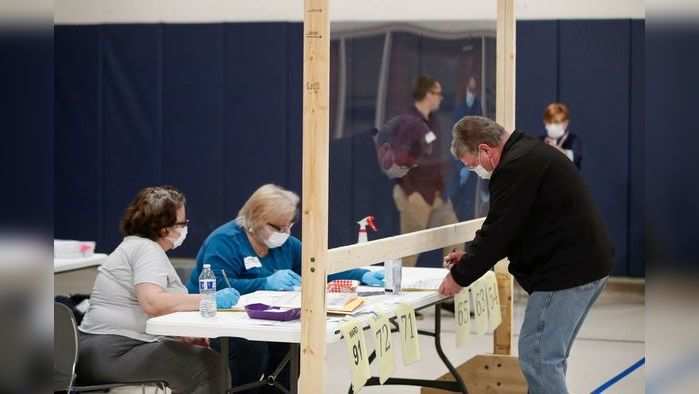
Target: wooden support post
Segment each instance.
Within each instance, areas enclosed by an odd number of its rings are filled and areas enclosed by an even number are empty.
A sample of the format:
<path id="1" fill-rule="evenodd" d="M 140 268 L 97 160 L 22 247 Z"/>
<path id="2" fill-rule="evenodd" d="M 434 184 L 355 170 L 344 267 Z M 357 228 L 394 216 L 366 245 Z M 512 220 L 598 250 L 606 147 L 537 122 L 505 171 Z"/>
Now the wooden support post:
<path id="1" fill-rule="evenodd" d="M 515 97 L 516 57 L 516 31 L 515 0 L 497 0 L 497 47 L 496 104 L 496 121 L 508 131 L 513 131 L 515 127 Z M 510 355 L 512 351 L 512 334 L 513 280 L 507 269 L 507 261 L 503 260 L 496 265 L 495 269 L 501 303 L 502 322 L 494 334 L 494 354 Z"/>
<path id="2" fill-rule="evenodd" d="M 518 358 L 512 356 L 502 355 L 477 355 L 458 367 L 457 369 L 459 373 L 464 380 L 469 394 L 527 394 L 527 383 L 521 371 Z M 447 394 L 448 392 L 443 390 L 428 388 L 423 388 L 420 394 Z M 448 373 L 437 379 L 449 381 L 453 380 L 452 375 Z"/>
<path id="3" fill-rule="evenodd" d="M 498 289 L 502 319 L 500 326 L 494 332 L 494 348 L 493 353 L 500 355 L 511 355 L 513 338 L 512 334 L 513 306 L 513 280 L 511 275 L 507 272 L 501 272 L 496 269 L 496 277 Z"/>
<path id="4" fill-rule="evenodd" d="M 326 307 L 325 292 L 327 272 L 328 195 L 329 173 L 329 85 L 330 31 L 328 11 L 328 0 L 305 0 L 304 20 L 303 117 L 303 145 L 302 216 L 303 222 L 302 271 L 301 360 L 299 392 L 304 393 L 323 392 L 325 387 L 326 355 Z"/>
<path id="5" fill-rule="evenodd" d="M 515 95 L 516 33 L 515 0 L 497 0 L 497 30 L 496 67 L 497 71 L 496 76 L 496 120 L 500 125 L 504 126 L 506 130 L 511 131 L 515 129 Z"/>

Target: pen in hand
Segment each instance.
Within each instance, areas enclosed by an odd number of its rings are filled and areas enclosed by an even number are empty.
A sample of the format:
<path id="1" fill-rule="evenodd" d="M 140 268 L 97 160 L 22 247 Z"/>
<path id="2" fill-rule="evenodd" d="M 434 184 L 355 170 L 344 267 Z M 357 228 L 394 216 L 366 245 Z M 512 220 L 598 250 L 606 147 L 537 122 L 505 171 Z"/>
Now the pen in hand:
<path id="1" fill-rule="evenodd" d="M 226 273 L 224 269 L 221 269 L 222 274 L 226 283 L 228 287 L 229 288 L 233 288 L 230 283 Z"/>

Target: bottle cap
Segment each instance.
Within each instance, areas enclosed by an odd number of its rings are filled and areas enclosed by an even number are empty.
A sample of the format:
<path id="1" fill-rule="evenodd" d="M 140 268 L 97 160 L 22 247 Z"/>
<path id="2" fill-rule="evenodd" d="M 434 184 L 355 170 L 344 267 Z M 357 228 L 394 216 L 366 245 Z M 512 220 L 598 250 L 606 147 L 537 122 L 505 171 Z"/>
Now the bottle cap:
<path id="1" fill-rule="evenodd" d="M 203 268 L 210 268 L 210 264 L 203 264 Z"/>

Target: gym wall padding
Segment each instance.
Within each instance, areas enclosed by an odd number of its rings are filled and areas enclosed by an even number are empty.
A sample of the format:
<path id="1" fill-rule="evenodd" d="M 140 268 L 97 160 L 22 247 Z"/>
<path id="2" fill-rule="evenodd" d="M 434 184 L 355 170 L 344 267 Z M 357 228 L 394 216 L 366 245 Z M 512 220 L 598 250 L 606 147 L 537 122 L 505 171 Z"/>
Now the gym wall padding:
<path id="1" fill-rule="evenodd" d="M 631 80 L 630 84 L 629 137 L 630 156 L 629 161 L 629 223 L 628 228 L 629 232 L 628 245 L 628 276 L 645 277 L 645 265 L 646 257 L 644 248 L 645 198 L 645 159 L 646 155 L 645 140 L 645 111 L 646 105 L 645 82 L 645 23 L 641 21 L 631 21 L 631 59 L 630 66 Z"/>
<path id="2" fill-rule="evenodd" d="M 188 196 L 188 217 L 192 220 L 187 241 L 172 255 L 194 257 L 204 237 L 220 224 L 232 219 L 254 188 L 271 181 L 301 193 L 301 128 L 302 24 L 294 22 L 267 23 L 131 24 L 55 26 L 56 118 L 55 238 L 96 239 L 99 251 L 109 252 L 119 243 L 118 223 L 124 208 L 140 187 L 156 184 L 174 184 Z M 641 275 L 638 265 L 643 256 L 630 253 L 629 243 L 637 241 L 644 207 L 629 193 L 641 179 L 633 172 L 642 167 L 640 140 L 631 138 L 644 124 L 634 119 L 643 115 L 643 105 L 631 89 L 643 89 L 642 71 L 629 66 L 643 56 L 632 40 L 642 40 L 642 21 L 617 20 L 605 21 L 518 21 L 517 126 L 525 131 L 542 135 L 541 114 L 546 103 L 559 99 L 569 103 L 573 112 L 573 128 L 586 141 L 583 174 L 610 229 L 617 251 L 616 274 Z M 367 214 L 377 215 L 381 237 L 398 233 L 398 216 L 392 201 L 391 184 L 377 169 L 370 135 L 360 131 L 354 135 L 331 143 L 330 247 L 356 242 L 356 220 Z M 294 233 L 300 236 L 300 226 L 294 227 Z"/>
<path id="3" fill-rule="evenodd" d="M 14 23 L 2 26 L 0 34 L 0 104 L 2 111 L 2 141 L 0 145 L 0 178 L 2 182 L 0 197 L 0 241 L 4 241 L 0 255 L 7 256 L 7 242 L 16 245 L 10 239 L 38 236 L 42 247 L 49 248 L 50 234 L 53 228 L 54 191 L 53 187 L 54 137 L 53 98 L 54 91 L 53 74 L 53 42 L 49 29 L 44 31 L 21 28 L 15 29 Z M 9 263 L 6 257 L 1 263 Z"/>

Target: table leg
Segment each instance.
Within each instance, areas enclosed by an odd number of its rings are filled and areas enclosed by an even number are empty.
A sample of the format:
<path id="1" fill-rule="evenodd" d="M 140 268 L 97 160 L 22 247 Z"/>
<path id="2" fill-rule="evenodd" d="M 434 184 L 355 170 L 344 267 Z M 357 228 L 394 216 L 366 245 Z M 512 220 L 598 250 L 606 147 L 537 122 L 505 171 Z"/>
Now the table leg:
<path id="1" fill-rule="evenodd" d="M 435 306 L 435 330 L 434 334 L 435 342 L 435 347 L 438 355 L 449 371 L 455 379 L 457 386 L 461 389 L 462 393 L 468 393 L 462 378 L 456 369 L 444 353 L 441 343 L 441 303 L 437 303 Z"/>
<path id="2" fill-rule="evenodd" d="M 226 392 L 231 392 L 232 388 L 232 383 L 230 374 L 229 347 L 229 337 L 220 337 L 220 350 L 221 350 L 220 354 L 223 359 L 224 368 L 226 379 L 225 378 L 226 386 Z"/>
<path id="3" fill-rule="evenodd" d="M 290 374 L 289 372 L 290 380 L 289 385 L 291 394 L 298 394 L 298 382 L 300 371 L 299 365 L 300 363 L 300 343 L 290 343 L 290 357 L 291 355 L 290 364 Z"/>
<path id="4" fill-rule="evenodd" d="M 421 330 L 417 331 L 421 335 L 426 335 L 435 337 L 435 348 L 439 357 L 454 377 L 455 381 L 445 381 L 421 379 L 403 378 L 389 378 L 383 385 L 402 385 L 417 386 L 441 389 L 441 390 L 453 392 L 460 392 L 464 394 L 468 394 L 468 391 L 461 377 L 444 353 L 441 343 L 441 303 L 435 304 L 435 324 L 433 333 Z M 372 386 L 381 385 L 380 380 L 376 377 L 370 377 L 364 386 Z M 369 358 L 370 364 L 374 359 L 376 354 L 372 353 Z M 350 394 L 354 393 L 350 384 L 348 392 Z M 390 321 L 397 326 L 393 320 Z"/>

